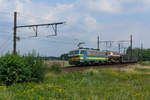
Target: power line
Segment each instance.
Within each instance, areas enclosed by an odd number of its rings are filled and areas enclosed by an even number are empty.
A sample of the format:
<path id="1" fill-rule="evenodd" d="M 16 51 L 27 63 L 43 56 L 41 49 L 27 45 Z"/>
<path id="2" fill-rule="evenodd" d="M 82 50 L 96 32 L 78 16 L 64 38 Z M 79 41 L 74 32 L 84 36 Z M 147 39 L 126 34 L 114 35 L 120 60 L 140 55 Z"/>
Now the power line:
<path id="1" fill-rule="evenodd" d="M 13 30 L 8 31 L 4 30 L 6 31 L 3 30 L 0 30 L 1 33 L 12 33 Z M 8 28 L 8 30 L 9 30 L 9 29 Z"/>
<path id="2" fill-rule="evenodd" d="M 23 16 L 19 11 L 18 14 L 20 17 L 29 18 L 34 18 L 43 20 L 48 21 L 50 21 L 45 19 L 44 19 L 39 16 L 33 16 L 29 14 L 26 13 L 26 15 L 24 12 Z"/>
<path id="3" fill-rule="evenodd" d="M 10 43 L 12 43 L 12 40 L 7 40 L 9 41 L 4 42 L 2 46 L 2 48 L 0 48 L 1 52 L 2 55 L 4 51 L 9 47 L 10 47 Z"/>
<path id="4" fill-rule="evenodd" d="M 8 35 L 6 35 L 2 34 L 4 35 L 0 34 L 1 37 L 6 37 L 4 38 L 8 37 L 6 38 L 12 38 L 12 36 Z"/>
<path id="5" fill-rule="evenodd" d="M 19 37 L 18 38 L 17 36 L 17 29 L 20 28 L 27 28 L 25 27 L 31 28 L 29 27 L 33 28 L 33 30 L 35 33 L 35 37 L 39 36 L 38 35 L 38 28 L 44 26 L 52 26 L 53 29 L 55 33 L 56 34 L 50 36 L 57 36 L 57 26 L 61 24 L 64 24 L 64 22 L 60 22 L 50 23 L 44 24 L 40 24 L 26 25 L 22 25 L 18 26 L 17 23 L 17 12 L 14 12 L 14 34 L 13 38 L 14 36 L 13 41 L 13 50 L 15 55 L 17 53 L 16 48 L 16 44 L 17 38 L 19 39 Z"/>
<path id="6" fill-rule="evenodd" d="M 0 14 L 4 14 L 7 15 L 5 14 L 9 15 L 8 14 L 12 15 L 12 13 L 10 12 L 0 11 Z"/>
<path id="7" fill-rule="evenodd" d="M 69 44 L 73 44 L 73 42 L 71 41 L 62 40 L 56 39 L 52 39 L 54 40 L 50 40 L 48 41 L 58 43 L 61 44 L 59 43 Z M 19 37 L 24 40 L 28 40 L 30 38 L 26 37 Z M 34 39 L 32 38 L 31 36 L 32 40 Z M 43 40 L 45 39 L 40 39 Z M 35 39 L 36 39 L 36 38 L 35 37 Z M 38 40 L 39 40 L 39 39 L 38 38 Z"/>
<path id="8" fill-rule="evenodd" d="M 3 42 L 1 45 L 2 48 L 9 42 L 13 40 L 6 40 L 6 42 Z M 1 49 L 1 48 L 0 47 L 0 49 Z"/>

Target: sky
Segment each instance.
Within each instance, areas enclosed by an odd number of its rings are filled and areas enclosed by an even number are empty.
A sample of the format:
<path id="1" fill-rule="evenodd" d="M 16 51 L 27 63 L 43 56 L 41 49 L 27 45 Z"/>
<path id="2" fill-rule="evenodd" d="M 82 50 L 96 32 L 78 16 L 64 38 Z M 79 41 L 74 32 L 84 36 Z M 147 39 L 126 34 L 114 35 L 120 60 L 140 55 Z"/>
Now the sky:
<path id="1" fill-rule="evenodd" d="M 17 51 L 23 54 L 30 52 L 34 49 L 42 55 L 45 56 L 59 56 L 64 53 L 68 53 L 70 50 L 77 49 L 77 44 L 80 42 L 85 42 L 84 47 L 97 48 L 97 36 L 99 35 L 101 40 L 112 40 L 116 41 L 121 40 L 129 40 L 131 33 L 133 36 L 133 43 L 134 47 L 140 47 L 140 44 L 143 43 L 145 48 L 150 48 L 150 38 L 149 40 L 150 34 L 149 35 L 150 25 L 150 0 L 0 0 L 0 53 L 1 55 L 9 51 L 11 52 L 13 46 L 12 42 L 13 38 L 13 15 L 14 11 L 17 11 L 17 25 L 43 24 L 47 23 L 60 22 L 65 22 L 65 24 L 58 26 L 58 32 L 57 36 L 46 37 L 50 35 L 54 34 L 52 27 L 39 27 L 38 37 L 31 37 L 35 35 L 33 29 L 25 28 L 17 29 L 17 35 L 20 39 L 17 43 Z M 105 44 L 101 44 L 100 47 L 105 48 Z M 116 43 L 113 49 L 117 50 Z M 122 44 L 122 46 L 126 46 L 129 44 Z"/>

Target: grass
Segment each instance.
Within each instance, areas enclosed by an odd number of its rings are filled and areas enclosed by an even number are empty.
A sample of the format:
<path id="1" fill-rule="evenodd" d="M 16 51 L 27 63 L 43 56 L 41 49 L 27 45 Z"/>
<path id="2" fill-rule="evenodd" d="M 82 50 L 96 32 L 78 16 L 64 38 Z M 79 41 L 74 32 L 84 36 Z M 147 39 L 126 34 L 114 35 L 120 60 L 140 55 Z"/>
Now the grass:
<path id="1" fill-rule="evenodd" d="M 143 72 L 150 72 L 150 69 L 148 68 L 135 68 L 136 71 Z"/>
<path id="2" fill-rule="evenodd" d="M 142 61 L 140 64 L 144 66 L 150 66 L 150 61 Z"/>
<path id="3" fill-rule="evenodd" d="M 138 73 L 139 69 L 135 69 L 135 72 L 128 72 L 119 70 L 103 69 L 92 69 L 82 72 L 70 72 L 52 73 L 50 72 L 46 74 L 44 83 L 33 83 L 15 84 L 11 86 L 7 87 L 3 86 L 0 86 L 0 100 L 149 100 L 150 96 L 150 84 L 149 86 L 150 80 L 150 75 L 148 74 L 142 73 Z"/>

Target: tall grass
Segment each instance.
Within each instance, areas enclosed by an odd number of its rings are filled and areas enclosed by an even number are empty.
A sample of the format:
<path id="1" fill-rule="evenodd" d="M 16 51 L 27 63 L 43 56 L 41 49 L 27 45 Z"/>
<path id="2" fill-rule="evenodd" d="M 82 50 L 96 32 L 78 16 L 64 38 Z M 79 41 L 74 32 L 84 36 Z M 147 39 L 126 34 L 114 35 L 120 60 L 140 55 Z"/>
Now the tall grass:
<path id="1" fill-rule="evenodd" d="M 48 73 L 45 78 L 46 80 L 42 83 L 36 84 L 38 83 L 33 83 L 15 84 L 7 88 L 5 87 L 0 87 L 1 99 L 0 97 L 1 100 L 5 100 L 7 99 L 5 95 L 5 92 L 11 100 L 63 100 L 149 100 L 150 96 L 150 87 L 149 83 L 150 79 L 150 75 L 148 74 L 139 74 L 135 72 L 129 73 L 123 71 L 117 70 L 106 70 L 108 69 L 100 70 L 90 69 L 90 70 L 83 72 L 67 72 L 58 74 L 52 73 Z"/>
<path id="2" fill-rule="evenodd" d="M 140 64 L 146 66 L 150 66 L 150 61 L 144 61 L 140 62 Z"/>
<path id="3" fill-rule="evenodd" d="M 148 68 L 135 68 L 135 71 L 144 72 L 150 72 L 150 69 Z"/>
<path id="4" fill-rule="evenodd" d="M 57 73 L 61 73 L 62 72 L 61 67 L 60 65 L 54 64 L 52 65 L 51 66 L 49 70 L 52 72 Z"/>

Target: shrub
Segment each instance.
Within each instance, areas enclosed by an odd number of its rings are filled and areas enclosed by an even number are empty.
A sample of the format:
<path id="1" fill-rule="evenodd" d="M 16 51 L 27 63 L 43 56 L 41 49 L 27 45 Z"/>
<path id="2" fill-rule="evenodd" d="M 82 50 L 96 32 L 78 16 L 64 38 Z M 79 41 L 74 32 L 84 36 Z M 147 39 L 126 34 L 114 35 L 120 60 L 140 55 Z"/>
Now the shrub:
<path id="1" fill-rule="evenodd" d="M 93 73 L 97 73 L 93 71 L 95 70 L 91 68 L 91 69 L 84 71 L 83 73 L 87 75 L 92 76 L 95 74 Z"/>
<path id="2" fill-rule="evenodd" d="M 43 81 L 44 77 L 44 70 L 46 66 L 46 65 L 43 60 L 39 56 L 35 56 L 35 54 L 37 53 L 33 52 L 25 56 L 21 56 L 12 54 L 7 54 L 4 56 L 0 57 L 0 85 L 7 85 L 7 86 L 12 84 L 15 83 L 31 82 L 32 81 L 36 82 Z"/>
<path id="3" fill-rule="evenodd" d="M 30 65 L 31 67 L 31 77 L 32 79 L 30 80 L 38 82 L 40 81 L 43 81 L 44 77 L 45 69 L 47 65 L 45 64 L 43 58 L 38 55 L 34 50 L 31 54 L 30 52 L 27 56 L 24 56 L 25 61 L 29 67 Z"/>
<path id="4" fill-rule="evenodd" d="M 54 64 L 50 67 L 50 71 L 57 73 L 61 73 L 62 71 L 59 65 L 58 64 Z"/>
<path id="5" fill-rule="evenodd" d="M 6 55 L 1 57 L 0 60 L 0 84 L 3 85 L 7 85 L 7 86 L 12 84 L 15 83 L 22 83 L 20 82 L 30 81 L 31 77 L 31 66 L 27 66 L 27 65 L 23 58 L 17 55 L 11 54 L 6 54 Z"/>
<path id="6" fill-rule="evenodd" d="M 150 66 L 150 61 L 144 61 L 140 62 L 140 64 L 146 66 Z"/>

